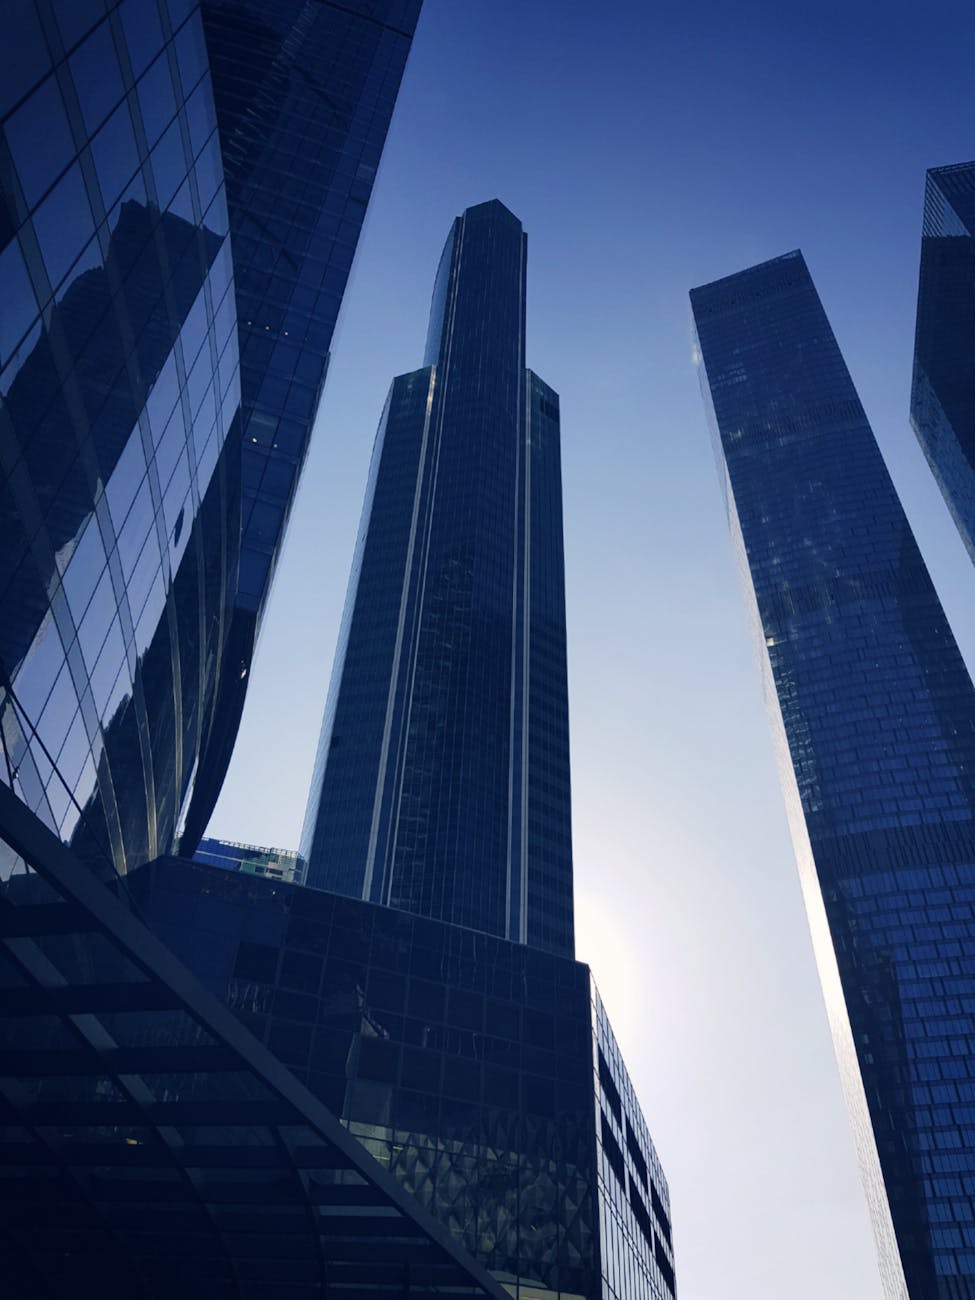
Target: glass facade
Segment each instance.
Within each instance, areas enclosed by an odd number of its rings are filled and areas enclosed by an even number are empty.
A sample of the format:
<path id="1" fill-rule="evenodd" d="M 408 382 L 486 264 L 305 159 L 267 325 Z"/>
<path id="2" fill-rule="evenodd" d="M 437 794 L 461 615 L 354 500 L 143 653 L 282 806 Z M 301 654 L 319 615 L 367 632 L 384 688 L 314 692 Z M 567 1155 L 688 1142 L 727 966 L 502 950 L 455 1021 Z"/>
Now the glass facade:
<path id="1" fill-rule="evenodd" d="M 975 561 L 975 315 L 975 162 L 929 170 L 926 181 L 911 410 L 912 424 L 970 554 Z"/>
<path id="2" fill-rule="evenodd" d="M 0 1186 L 4 1300 L 331 1300 L 443 1300 L 444 1296 L 506 1300 L 506 1293 L 350 1134 L 334 1115 L 217 1002 L 146 928 L 5 786 L 0 785 L 0 855 L 28 863 L 0 891 Z"/>
<path id="3" fill-rule="evenodd" d="M 202 9 L 226 182 L 240 346 L 241 421 L 240 550 L 234 610 L 227 633 L 227 665 L 185 820 L 184 849 L 191 851 L 205 829 L 224 778 L 240 720 L 258 628 L 308 444 L 326 372 L 332 337 L 422 0 L 346 0 L 341 4 L 286 0 L 203 0 Z"/>
<path id="4" fill-rule="evenodd" d="M 467 210 L 451 229 L 435 283 L 425 368 L 394 380 L 377 436 L 356 556 L 302 838 L 308 884 L 431 916 L 570 956 L 573 950 L 570 801 L 558 397 L 524 365 L 526 241 L 519 221 L 494 200 Z"/>
<path id="5" fill-rule="evenodd" d="M 170 846 L 213 700 L 234 574 L 223 536 L 239 517 L 238 458 L 226 448 L 239 437 L 239 361 L 227 213 L 213 99 L 199 10 L 186 3 L 101 5 L 41 0 L 4 7 L 0 267 L 5 295 L 0 353 L 0 606 L 0 723 L 3 781 L 100 870 L 121 870 Z"/>
<path id="6" fill-rule="evenodd" d="M 200 841 L 193 860 L 230 870 L 262 876 L 288 883 L 301 883 L 300 859 L 296 851 L 285 850 L 221 840 L 206 837 Z"/>
<path id="7" fill-rule="evenodd" d="M 139 916 L 297 1077 L 344 1121 L 365 1148 L 518 1300 L 671 1300 L 674 1290 L 667 1185 L 587 967 L 569 958 L 368 902 L 219 871 L 198 863 L 171 859 L 147 865 L 128 878 Z"/>
<path id="8" fill-rule="evenodd" d="M 170 850 L 182 829 L 194 847 L 219 791 L 239 721 L 256 628 L 318 401 L 331 335 L 420 3 L 320 5 L 172 0 L 9 0 L 0 18 L 0 276 L 5 289 L 0 344 L 0 777 L 90 863 L 111 874 Z"/>
<path id="9" fill-rule="evenodd" d="M 793 253 L 691 292 L 703 387 L 711 415 L 731 523 L 766 676 L 766 691 L 811 931 L 874 1226 L 886 1295 L 914 1300 L 967 1300 L 975 1289 L 975 693 L 801 254 Z"/>

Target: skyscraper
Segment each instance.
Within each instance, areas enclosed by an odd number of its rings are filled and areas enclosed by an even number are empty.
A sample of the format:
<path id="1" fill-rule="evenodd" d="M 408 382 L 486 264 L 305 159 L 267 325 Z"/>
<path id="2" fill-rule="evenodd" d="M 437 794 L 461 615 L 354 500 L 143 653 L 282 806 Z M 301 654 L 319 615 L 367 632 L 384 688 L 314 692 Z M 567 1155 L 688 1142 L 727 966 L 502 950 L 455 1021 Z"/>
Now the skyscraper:
<path id="1" fill-rule="evenodd" d="M 423 369 L 394 379 L 377 435 L 359 540 L 302 838 L 309 884 L 458 923 L 558 953 L 573 952 L 570 799 L 558 396 L 525 366 L 526 239 L 519 222 L 499 201 L 471 207 L 454 222 L 437 272 Z"/>
<path id="2" fill-rule="evenodd" d="M 975 560 L 975 162 L 928 170 L 926 179 L 911 409 L 912 424 L 971 557 Z"/>
<path id="3" fill-rule="evenodd" d="M 326 373 L 333 334 L 421 6 L 421 0 L 369 0 L 310 4 L 305 0 L 202 0 L 201 6 L 225 176 L 240 347 L 241 424 L 240 557 L 233 608 L 227 631 L 227 658 L 185 819 L 184 848 L 191 851 L 205 830 L 225 776 L 240 721 L 257 634 L 308 445 Z"/>
<path id="4" fill-rule="evenodd" d="M 0 21 L 5 62 L 0 97 L 0 270 L 5 294 L 0 340 L 0 777 L 90 862 L 111 874 L 170 850 L 185 818 L 188 843 L 201 831 L 223 778 L 246 686 L 251 649 L 321 386 L 331 333 L 419 7 L 418 0 L 343 6 L 238 0 L 234 3 L 140 0 L 118 4 L 42 0 L 5 6 Z"/>
<path id="5" fill-rule="evenodd" d="M 726 490 L 729 519 L 762 655 L 769 711 L 811 932 L 878 1247 L 884 1288 L 891 1300 L 965 1300 L 975 1294 L 975 707 L 974 690 L 801 254 L 795 252 L 692 291 L 702 379 Z"/>

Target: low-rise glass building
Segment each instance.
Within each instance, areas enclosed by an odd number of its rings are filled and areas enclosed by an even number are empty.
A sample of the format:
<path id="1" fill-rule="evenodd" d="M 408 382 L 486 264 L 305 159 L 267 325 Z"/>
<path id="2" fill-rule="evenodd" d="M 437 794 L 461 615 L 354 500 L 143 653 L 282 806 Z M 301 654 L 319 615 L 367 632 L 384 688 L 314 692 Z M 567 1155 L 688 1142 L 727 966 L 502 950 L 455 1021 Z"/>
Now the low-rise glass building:
<path id="1" fill-rule="evenodd" d="M 587 965 L 487 934 L 363 901 L 233 873 L 195 862 L 168 858 L 148 865 L 127 877 L 138 915 L 299 1079 L 343 1120 L 374 1157 L 518 1300 L 671 1300 L 676 1293 L 668 1184 Z"/>

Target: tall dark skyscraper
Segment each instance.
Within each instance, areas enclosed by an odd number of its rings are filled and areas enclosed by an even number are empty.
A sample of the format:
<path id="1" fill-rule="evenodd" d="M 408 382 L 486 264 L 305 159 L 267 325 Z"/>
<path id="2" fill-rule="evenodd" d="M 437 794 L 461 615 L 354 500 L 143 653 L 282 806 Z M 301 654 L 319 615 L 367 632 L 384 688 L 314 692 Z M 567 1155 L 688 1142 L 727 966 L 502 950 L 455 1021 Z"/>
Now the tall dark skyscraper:
<path id="1" fill-rule="evenodd" d="M 306 452 L 326 372 L 334 329 L 420 10 L 421 0 L 344 0 L 340 3 L 302 0 L 203 0 L 201 6 L 225 176 L 239 336 L 241 405 L 240 556 L 233 610 L 227 631 L 227 659 L 185 820 L 184 847 L 191 850 L 204 831 L 224 779 L 239 725 L 256 638 Z"/>
<path id="2" fill-rule="evenodd" d="M 926 181 L 911 410 L 912 424 L 970 554 L 975 561 L 975 162 L 929 170 Z"/>
<path id="3" fill-rule="evenodd" d="M 975 693 L 801 254 L 795 252 L 691 292 L 702 370 L 727 496 L 729 518 L 762 651 L 768 702 L 808 917 L 874 1228 L 886 1294 L 893 1300 L 970 1300 L 975 1286 Z"/>
<path id="4" fill-rule="evenodd" d="M 188 844 L 201 832 L 225 772 L 247 681 L 251 650 L 317 403 L 332 331 L 419 7 L 418 2 L 321 4 L 260 0 L 129 0 L 123 4 L 15 0 L 0 11 L 0 274 L 4 291 L 0 351 L 0 778 L 88 861 L 117 872 L 171 849 L 185 818 Z"/>
<path id="5" fill-rule="evenodd" d="M 525 366 L 526 239 L 520 223 L 500 202 L 470 207 L 452 226 L 435 280 L 424 368 L 394 379 L 377 436 L 360 536 L 302 839 L 308 884 L 461 924 L 563 955 L 573 953 L 571 830 L 558 396 Z"/>

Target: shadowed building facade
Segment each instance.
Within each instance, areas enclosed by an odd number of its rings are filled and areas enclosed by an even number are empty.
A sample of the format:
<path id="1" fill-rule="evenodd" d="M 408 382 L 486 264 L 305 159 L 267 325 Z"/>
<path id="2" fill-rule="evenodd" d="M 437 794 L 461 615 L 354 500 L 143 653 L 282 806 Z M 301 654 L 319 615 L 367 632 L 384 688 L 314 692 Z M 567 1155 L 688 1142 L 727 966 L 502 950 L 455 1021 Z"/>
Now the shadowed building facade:
<path id="1" fill-rule="evenodd" d="M 0 784 L 0 838 L 5 856 L 29 864 L 0 890 L 0 1052 L 5 1066 L 0 1091 L 3 1214 L 0 1218 L 4 1300 L 331 1300 L 338 1294 L 348 1300 L 505 1300 L 506 1292 L 346 1129 L 337 1117 L 219 1003 L 145 926 L 8 788 Z M 120 879 L 114 891 L 131 901 Z"/>
<path id="2" fill-rule="evenodd" d="M 926 178 L 911 408 L 912 424 L 969 553 L 975 560 L 975 162 L 928 170 Z"/>
<path id="3" fill-rule="evenodd" d="M 588 965 L 520 943 L 376 904 L 186 860 L 163 859 L 140 868 L 126 879 L 138 916 L 299 1080 L 344 1122 L 372 1156 L 517 1300 L 673 1300 L 676 1290 L 669 1193 L 665 1176 Z"/>
<path id="4" fill-rule="evenodd" d="M 99 871 L 121 872 L 173 847 L 184 821 L 192 848 L 223 780 L 247 682 L 251 649 L 307 443 L 336 316 L 418 11 L 418 3 L 343 4 L 138 0 L 123 4 L 15 0 L 0 13 L 0 272 L 5 293 L 0 339 L 0 778 Z"/>
<path id="5" fill-rule="evenodd" d="M 526 239 L 520 223 L 499 201 L 470 208 L 453 224 L 435 282 L 424 368 L 394 380 L 377 435 L 360 533 L 302 838 L 308 884 L 447 920 L 565 955 L 573 952 L 570 797 L 558 396 L 525 366 Z"/>
<path id="6" fill-rule="evenodd" d="M 753 624 L 760 641 L 768 706 L 812 937 L 877 1242 L 885 1293 L 893 1300 L 969 1300 L 975 1289 L 975 692 L 801 254 L 793 253 L 692 291 L 702 381 Z"/>

